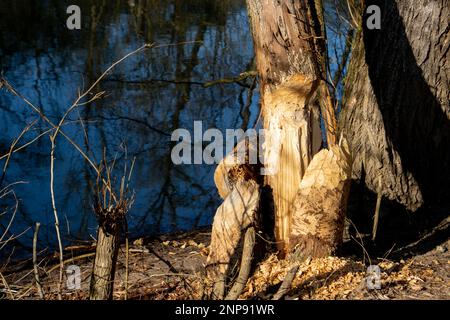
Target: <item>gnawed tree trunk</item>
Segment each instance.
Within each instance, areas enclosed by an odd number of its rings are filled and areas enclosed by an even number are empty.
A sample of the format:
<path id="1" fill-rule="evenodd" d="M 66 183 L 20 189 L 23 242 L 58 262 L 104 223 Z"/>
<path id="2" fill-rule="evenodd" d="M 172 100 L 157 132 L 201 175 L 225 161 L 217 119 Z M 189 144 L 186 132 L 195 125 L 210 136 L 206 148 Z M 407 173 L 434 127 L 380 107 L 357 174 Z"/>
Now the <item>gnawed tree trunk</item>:
<path id="1" fill-rule="evenodd" d="M 351 157 L 347 143 L 344 139 L 339 145 L 331 146 L 329 150 L 324 149 L 315 155 L 304 175 L 292 207 L 292 222 L 290 240 L 290 251 L 296 255 L 296 259 L 302 260 L 311 257 L 324 257 L 335 254 L 342 242 L 345 214 L 350 187 L 351 177 Z"/>
<path id="2" fill-rule="evenodd" d="M 352 56 L 345 82 L 345 91 L 343 108 L 340 117 L 340 127 L 347 137 L 355 158 L 353 168 L 354 178 L 361 179 L 373 192 L 378 192 L 381 176 L 381 191 L 384 196 L 401 204 L 410 210 L 416 210 L 424 204 L 449 203 L 450 185 L 450 88 L 449 56 L 450 34 L 448 21 L 450 14 L 450 0 L 412 0 L 408 1 L 400 0 L 380 1 L 366 0 L 366 7 L 375 4 L 381 7 L 381 30 L 368 30 L 363 19 L 363 28 L 357 35 L 354 43 Z"/>
<path id="3" fill-rule="evenodd" d="M 218 192 L 222 199 L 226 198 L 232 190 L 238 180 L 251 180 L 258 181 L 259 179 L 258 151 L 258 142 L 257 136 L 250 136 L 240 141 L 232 151 L 232 152 L 224 157 L 218 165 L 214 173 L 214 181 L 217 188 Z"/>
<path id="4" fill-rule="evenodd" d="M 97 244 L 93 269 L 91 277 L 90 288 L 90 300 L 111 300 L 113 293 L 113 286 L 115 275 L 115 269 L 117 261 L 118 252 L 120 245 L 120 224 L 111 224 L 109 227 L 99 226 Z"/>
<path id="5" fill-rule="evenodd" d="M 257 67 L 260 79 L 262 113 L 265 130 L 264 155 L 266 182 L 272 189 L 275 211 L 275 235 L 279 249 L 285 249 L 289 239 L 290 227 L 290 216 L 289 211 L 305 171 L 314 154 L 319 150 L 321 139 L 318 112 L 314 112 L 309 102 L 322 78 L 321 61 L 324 50 L 323 38 L 321 38 L 321 28 L 315 6 L 314 1 L 262 0 L 247 0 L 247 4 L 253 36 Z"/>
<path id="6" fill-rule="evenodd" d="M 122 177 L 119 192 L 115 193 L 112 187 L 111 176 L 111 170 L 104 161 L 106 172 L 104 180 L 99 174 L 97 182 L 97 191 L 96 195 L 97 200 L 94 209 L 99 224 L 95 257 L 90 282 L 90 292 L 89 296 L 90 300 L 111 300 L 113 296 L 115 273 L 118 254 L 120 246 L 120 238 L 122 229 L 126 224 L 126 215 L 133 202 L 133 197 L 128 198 L 128 184 L 126 184 L 126 171 Z"/>
<path id="7" fill-rule="evenodd" d="M 254 180 L 238 180 L 234 185 L 231 191 L 216 212 L 213 223 L 211 239 L 210 250 L 207 260 L 207 274 L 208 278 L 213 284 L 213 289 L 212 298 L 217 299 L 223 299 L 225 292 L 225 287 L 230 270 L 230 266 L 237 260 L 241 251 L 244 235 L 247 229 L 255 225 L 260 202 L 260 187 Z"/>

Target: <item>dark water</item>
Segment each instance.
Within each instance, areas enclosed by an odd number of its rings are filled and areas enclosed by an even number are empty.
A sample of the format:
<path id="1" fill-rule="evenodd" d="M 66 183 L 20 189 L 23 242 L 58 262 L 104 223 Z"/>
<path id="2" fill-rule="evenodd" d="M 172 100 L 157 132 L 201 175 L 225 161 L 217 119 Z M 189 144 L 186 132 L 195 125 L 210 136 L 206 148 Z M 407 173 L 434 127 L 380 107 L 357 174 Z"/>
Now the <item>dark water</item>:
<path id="1" fill-rule="evenodd" d="M 213 176 L 214 166 L 206 165 L 174 166 L 170 159 L 170 133 L 177 128 L 185 128 L 191 131 L 195 120 L 202 120 L 204 128 L 246 128 L 254 125 L 258 115 L 256 89 L 250 104 L 248 89 L 237 84 L 219 85 L 207 88 L 195 84 L 148 81 L 152 79 L 201 82 L 233 76 L 252 68 L 253 58 L 252 44 L 243 1 L 114 1 L 77 1 L 82 10 L 82 30 L 70 31 L 65 28 L 66 7 L 73 2 L 58 1 L 35 1 L 31 6 L 29 1 L 12 1 L 0 4 L 1 28 L 0 47 L 1 67 L 5 76 L 18 91 L 39 107 L 52 121 L 58 121 L 76 96 L 77 90 L 90 84 L 114 61 L 145 43 L 172 44 L 189 41 L 201 42 L 149 50 L 134 56 L 116 68 L 95 91 L 107 91 L 107 97 L 78 109 L 69 117 L 72 122 L 63 128 L 86 152 L 98 161 L 102 159 L 102 149 L 106 148 L 107 159 L 118 157 L 117 164 L 125 164 L 125 151 L 129 160 L 136 157 L 131 186 L 135 193 L 135 202 L 129 214 L 130 232 L 135 235 L 189 229 L 209 224 L 220 201 L 214 187 Z M 11 158 L 3 185 L 20 181 L 27 182 L 13 187 L 19 201 L 18 211 L 10 233 L 16 235 L 39 220 L 42 224 L 41 239 L 49 245 L 55 244 L 49 183 L 50 163 L 50 140 L 45 136 Z M 57 142 L 55 170 L 55 184 L 56 200 L 65 239 L 82 239 L 96 234 L 96 220 L 91 207 L 93 199 L 89 181 L 95 181 L 96 175 L 69 143 L 61 136 Z M 4 90 L 0 94 L 0 149 L 2 156 L 25 126 L 38 117 L 22 102 Z M 17 144 L 27 143 L 49 127 L 41 121 Z M 18 240 L 25 246 L 31 245 L 30 230 Z M 2 218 L 3 229 L 7 221 L 6 216 Z M 73 122 L 81 117 L 84 123 Z"/>
<path id="2" fill-rule="evenodd" d="M 10 0 L 0 3 L 0 69 L 15 88 L 37 106 L 53 121 L 57 122 L 76 97 L 78 88 L 86 88 L 114 61 L 145 43 L 168 44 L 197 41 L 193 43 L 147 50 L 128 59 L 109 75 L 94 91 L 106 91 L 107 97 L 77 109 L 63 129 L 92 158 L 100 162 L 104 149 L 108 160 L 117 159 L 117 171 L 132 158 L 136 158 L 131 184 L 135 194 L 135 202 L 129 214 L 129 229 L 133 236 L 193 228 L 210 224 L 220 200 L 213 183 L 214 165 L 174 165 L 170 159 L 170 135 L 174 129 L 185 128 L 192 131 L 194 121 L 203 120 L 203 129 L 249 128 L 255 126 L 259 113 L 257 88 L 252 93 L 247 87 L 236 84 L 223 84 L 206 88 L 194 83 L 235 76 L 253 68 L 253 49 L 244 0 L 186 0 L 72 1 L 50 0 L 46 1 Z M 7 235 L 24 234 L 12 244 L 25 250 L 31 246 L 32 231 L 26 229 L 41 221 L 40 247 L 56 245 L 50 193 L 50 142 L 46 134 L 30 145 L 12 156 L 2 186 L 20 182 L 12 187 L 18 200 L 17 214 Z M 92 210 L 93 192 L 90 184 L 96 180 L 96 174 L 70 144 L 60 136 L 56 145 L 55 184 L 56 201 L 65 242 L 95 236 L 97 222 Z M 4 155 L 25 126 L 38 118 L 21 100 L 2 89 L 0 93 L 0 155 Z M 66 7 L 72 4 L 80 5 L 82 12 L 82 30 L 69 31 L 66 27 Z M 1 209 L 8 212 L 0 218 L 0 236 L 7 226 L 12 214 L 14 197 L 10 194 L 0 199 Z M 38 120 L 34 127 L 21 138 L 17 147 L 32 140 L 49 129 L 45 122 Z M 4 158 L 0 163 L 2 169 L 5 162 Z"/>

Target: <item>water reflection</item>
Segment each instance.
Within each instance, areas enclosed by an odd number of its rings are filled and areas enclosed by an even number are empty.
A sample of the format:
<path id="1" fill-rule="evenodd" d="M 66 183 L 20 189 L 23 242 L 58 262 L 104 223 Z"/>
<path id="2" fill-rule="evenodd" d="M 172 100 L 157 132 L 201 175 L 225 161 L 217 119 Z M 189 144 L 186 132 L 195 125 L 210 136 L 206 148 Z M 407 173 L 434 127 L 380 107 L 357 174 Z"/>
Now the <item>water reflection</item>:
<path id="1" fill-rule="evenodd" d="M 117 0 L 113 2 L 104 0 L 78 0 L 82 13 L 82 30 L 70 32 L 65 26 L 67 16 L 66 9 L 73 2 L 66 0 L 43 0 L 30 2 L 26 0 L 7 0 L 0 3 L 0 69 L 15 88 L 35 104 L 53 121 L 58 121 L 76 97 L 79 88 L 86 88 L 114 61 L 145 43 L 172 44 L 185 42 L 189 44 L 152 49 L 131 58 L 122 64 L 100 84 L 96 91 L 106 90 L 107 97 L 89 104 L 73 113 L 64 129 L 90 156 L 99 162 L 105 149 L 108 160 L 117 158 L 117 163 L 123 164 L 136 156 L 132 185 L 135 192 L 135 203 L 129 215 L 129 229 L 134 236 L 192 228 L 209 224 L 220 201 L 213 183 L 214 165 L 173 165 L 170 159 L 170 134 L 174 129 L 185 128 L 192 132 L 194 120 L 202 120 L 204 128 L 246 128 L 255 126 L 259 114 L 257 90 L 248 90 L 255 83 L 217 85 L 205 88 L 200 84 L 210 80 L 236 76 L 244 71 L 254 69 L 252 43 L 244 0 Z M 20 145 L 42 135 L 37 141 L 12 157 L 2 186 L 19 181 L 27 182 L 13 186 L 19 200 L 17 218 L 8 233 L 17 235 L 38 221 L 42 224 L 40 238 L 41 246 L 55 247 L 55 238 L 49 186 L 50 142 L 44 134 L 49 128 L 42 120 L 21 138 Z M 65 241 L 88 238 L 96 233 L 96 221 L 91 208 L 93 200 L 90 183 L 96 180 L 96 175 L 72 146 L 60 137 L 57 142 L 55 180 L 56 200 Z M 4 155 L 25 126 L 38 118 L 20 100 L 3 90 L 0 95 L 0 155 Z M 331 70 L 334 75 L 339 68 L 347 32 L 346 1 L 328 0 L 325 5 Z M 32 233 L 30 229 L 12 245 L 25 249 L 30 249 Z M 0 199 L 0 214 L 14 203 L 13 197 Z M 0 216 L 0 234 L 7 227 L 9 215 Z M 336 5 L 343 17 L 338 19 L 335 9 Z M 337 96 L 342 94 L 342 83 L 337 88 Z M 0 254 L 10 253 L 0 249 Z M 0 163 L 3 168 L 5 158 Z"/>
<path id="2" fill-rule="evenodd" d="M 136 200 L 129 217 L 130 231 L 135 235 L 194 228 L 201 225 L 209 224 L 220 201 L 213 184 L 214 166 L 203 165 L 175 166 L 170 160 L 170 133 L 177 128 L 193 129 L 193 121 L 202 119 L 204 128 L 215 127 L 221 129 L 253 126 L 258 118 L 257 91 L 249 95 L 248 88 L 235 84 L 220 85 L 204 88 L 198 84 L 209 80 L 234 76 L 253 67 L 253 52 L 245 5 L 243 0 L 192 1 L 174 0 L 78 1 L 82 11 L 82 30 L 69 32 L 65 27 L 66 9 L 70 1 L 42 1 L 32 6 L 26 0 L 2 1 L 0 5 L 0 69 L 17 90 L 38 106 L 52 121 L 58 121 L 75 97 L 79 88 L 84 88 L 95 80 L 113 61 L 147 42 L 162 43 L 196 42 L 183 45 L 153 49 L 132 57 L 117 68 L 97 89 L 107 91 L 107 97 L 87 105 L 71 115 L 71 123 L 63 128 L 89 155 L 100 162 L 104 147 L 109 160 L 118 157 L 118 163 L 125 163 L 125 158 L 137 157 L 132 182 Z M 25 149 L 13 155 L 3 185 L 17 181 L 28 182 L 13 187 L 20 201 L 18 215 L 10 233 L 16 234 L 38 221 L 42 222 L 41 245 L 53 246 L 55 242 L 49 185 L 50 143 L 48 137 L 43 137 Z M 57 142 L 55 176 L 56 200 L 65 240 L 84 239 L 95 234 L 96 222 L 91 208 L 92 194 L 89 183 L 96 180 L 95 174 L 72 147 L 60 137 Z M 3 90 L 0 94 L 0 154 L 5 154 L 14 138 L 36 117 L 21 101 Z M 48 129 L 44 122 L 40 122 L 23 137 L 20 144 L 31 140 Z M 30 231 L 18 240 L 23 248 L 31 247 Z M 0 221 L 4 228 L 7 220 L 2 217 Z"/>

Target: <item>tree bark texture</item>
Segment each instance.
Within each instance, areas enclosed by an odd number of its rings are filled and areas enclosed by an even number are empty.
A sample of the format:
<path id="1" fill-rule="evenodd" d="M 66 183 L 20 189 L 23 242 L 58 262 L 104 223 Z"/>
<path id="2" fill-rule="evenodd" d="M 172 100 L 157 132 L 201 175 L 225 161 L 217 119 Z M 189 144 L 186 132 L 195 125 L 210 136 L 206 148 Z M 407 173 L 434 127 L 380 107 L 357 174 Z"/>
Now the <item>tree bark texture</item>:
<path id="1" fill-rule="evenodd" d="M 106 229 L 104 225 L 100 225 L 98 231 L 98 236 L 95 259 L 90 284 L 90 300 L 111 300 L 113 296 L 113 287 L 115 276 L 115 271 L 119 247 L 120 247 L 120 224 L 113 224 Z"/>
<path id="2" fill-rule="evenodd" d="M 365 25 L 365 18 L 363 18 L 363 28 L 356 36 L 351 60 L 345 82 L 344 104 L 340 118 L 340 129 L 348 139 L 355 158 L 353 168 L 354 178 L 362 180 L 372 191 L 377 192 L 379 188 L 379 178 L 381 177 L 381 191 L 384 196 L 401 204 L 413 212 L 425 204 L 429 205 L 449 202 L 450 186 L 450 132 L 449 55 L 450 37 L 449 32 L 450 0 L 386 0 L 382 1 L 366 0 L 366 7 L 375 4 L 381 7 L 381 30 L 369 30 Z"/>
<path id="3" fill-rule="evenodd" d="M 279 249 L 286 249 L 289 240 L 290 226 L 290 216 L 289 209 L 296 194 L 303 175 L 313 156 L 320 148 L 321 140 L 318 111 L 309 102 L 318 87 L 323 74 L 322 65 L 324 43 L 321 34 L 321 27 L 313 0 L 300 1 L 276 0 L 247 0 L 247 4 L 253 37 L 256 62 L 260 80 L 262 115 L 264 119 L 265 137 L 263 148 L 265 167 L 265 182 L 272 190 L 275 212 L 275 236 Z"/>

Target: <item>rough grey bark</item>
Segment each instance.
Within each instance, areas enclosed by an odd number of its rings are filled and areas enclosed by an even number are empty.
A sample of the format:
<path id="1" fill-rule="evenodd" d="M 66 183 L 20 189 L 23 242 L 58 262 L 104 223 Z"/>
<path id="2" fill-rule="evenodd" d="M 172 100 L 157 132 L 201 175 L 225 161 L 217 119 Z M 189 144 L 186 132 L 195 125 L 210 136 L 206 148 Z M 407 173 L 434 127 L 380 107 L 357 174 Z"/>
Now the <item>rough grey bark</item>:
<path id="1" fill-rule="evenodd" d="M 113 292 L 116 266 L 119 248 L 120 248 L 120 238 L 122 226 L 126 225 L 125 215 L 130 207 L 132 200 L 122 197 L 125 193 L 123 183 L 119 198 L 112 193 L 110 203 L 107 203 L 108 186 L 104 185 L 98 191 L 99 198 L 94 208 L 99 223 L 97 239 L 95 259 L 93 264 L 90 285 L 90 300 L 111 300 L 113 297 Z M 113 205 L 111 201 L 115 202 Z"/>
<path id="2" fill-rule="evenodd" d="M 366 7 L 373 4 L 379 5 L 382 13 L 381 30 L 368 30 L 363 22 L 363 28 L 357 35 L 354 43 L 353 52 L 346 79 L 343 110 L 340 116 L 340 127 L 348 139 L 355 157 L 353 168 L 354 178 L 362 180 L 374 192 L 378 191 L 380 175 L 382 195 L 398 202 L 414 212 L 425 203 L 429 205 L 448 200 L 450 185 L 450 138 L 449 51 L 450 39 L 449 30 L 450 0 L 389 0 L 379 1 L 367 0 Z"/>
<path id="3" fill-rule="evenodd" d="M 118 252 L 120 244 L 119 238 L 120 228 L 120 224 L 112 224 L 111 227 L 106 230 L 105 226 L 99 226 L 95 259 L 91 277 L 90 288 L 90 300 L 111 300 L 113 297 L 113 289 Z"/>
<path id="4" fill-rule="evenodd" d="M 283 82 L 283 78 L 289 75 L 300 74 L 316 79 L 320 78 L 322 61 L 317 61 L 316 53 L 322 54 L 324 50 L 324 44 L 321 38 L 321 28 L 314 1 L 310 0 L 303 1 L 269 0 L 247 0 L 247 6 L 251 24 L 256 57 L 257 67 L 262 87 L 269 86 L 275 86 Z"/>

